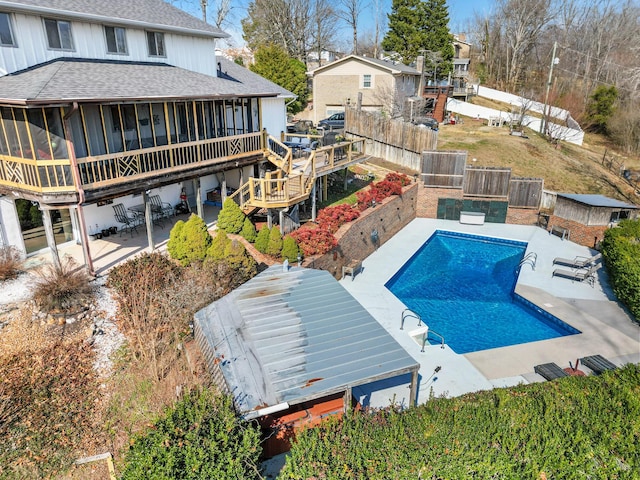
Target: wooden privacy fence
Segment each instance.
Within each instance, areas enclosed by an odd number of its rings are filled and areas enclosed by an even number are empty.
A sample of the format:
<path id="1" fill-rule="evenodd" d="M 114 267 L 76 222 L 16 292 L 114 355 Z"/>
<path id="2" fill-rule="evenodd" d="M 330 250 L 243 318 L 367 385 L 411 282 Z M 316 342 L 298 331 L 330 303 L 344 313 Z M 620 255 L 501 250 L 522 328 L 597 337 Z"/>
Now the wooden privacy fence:
<path id="1" fill-rule="evenodd" d="M 516 178 L 511 176 L 511 170 L 507 168 L 495 167 L 474 167 L 466 164 L 467 151 L 425 151 L 422 155 L 422 181 L 426 187 L 461 188 L 464 196 L 491 198 L 501 198 L 508 199 L 509 206 L 520 208 L 540 208 L 543 197 L 543 179 L 537 178 Z"/>
<path id="2" fill-rule="evenodd" d="M 424 151 L 422 154 L 422 180 L 425 186 L 435 187 L 462 188 L 467 156 L 467 151 Z"/>
<path id="3" fill-rule="evenodd" d="M 464 195 L 471 196 L 494 197 L 507 197 L 509 190 L 509 183 L 511 174 L 511 170 L 498 167 L 476 167 L 466 166 L 463 184 Z"/>
<path id="4" fill-rule="evenodd" d="M 383 158 L 388 161 L 417 171 L 421 170 L 421 152 L 425 150 L 434 150 L 437 146 L 437 132 L 425 127 L 421 127 L 405 122 L 401 119 L 389 119 L 378 113 L 361 111 L 347 107 L 345 114 L 345 131 L 353 135 L 367 139 L 367 154 L 377 157 Z"/>
<path id="5" fill-rule="evenodd" d="M 512 178 L 510 181 L 508 201 L 509 201 L 509 206 L 520 208 L 539 208 L 542 200 L 543 184 L 543 179 L 539 178 Z"/>

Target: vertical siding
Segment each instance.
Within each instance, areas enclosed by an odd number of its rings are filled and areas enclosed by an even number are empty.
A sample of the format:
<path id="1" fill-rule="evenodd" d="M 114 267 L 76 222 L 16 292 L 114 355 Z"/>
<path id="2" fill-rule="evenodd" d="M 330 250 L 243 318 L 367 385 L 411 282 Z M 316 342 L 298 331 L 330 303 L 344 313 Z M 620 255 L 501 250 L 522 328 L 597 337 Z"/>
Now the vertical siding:
<path id="1" fill-rule="evenodd" d="M 215 57 L 215 40 L 164 32 L 167 57 L 150 57 L 147 50 L 145 30 L 126 27 L 128 55 L 107 54 L 103 25 L 95 23 L 82 22 L 71 20 L 71 27 L 75 51 L 48 50 L 43 22 L 41 16 L 21 14 L 12 14 L 12 25 L 17 47 L 0 47 L 0 75 L 14 72 L 61 57 L 72 58 L 110 59 L 112 60 L 158 62 L 165 63 L 196 72 L 215 76 L 217 68 Z"/>
<path id="2" fill-rule="evenodd" d="M 509 204 L 511 207 L 532 208 L 540 208 L 542 198 L 543 184 L 543 179 L 537 178 L 512 178 L 510 182 L 509 191 Z"/>
<path id="3" fill-rule="evenodd" d="M 267 130 L 268 133 L 277 138 L 279 138 L 280 132 L 286 132 L 286 109 L 284 99 L 280 98 L 261 98 L 260 103 L 261 127 Z"/>

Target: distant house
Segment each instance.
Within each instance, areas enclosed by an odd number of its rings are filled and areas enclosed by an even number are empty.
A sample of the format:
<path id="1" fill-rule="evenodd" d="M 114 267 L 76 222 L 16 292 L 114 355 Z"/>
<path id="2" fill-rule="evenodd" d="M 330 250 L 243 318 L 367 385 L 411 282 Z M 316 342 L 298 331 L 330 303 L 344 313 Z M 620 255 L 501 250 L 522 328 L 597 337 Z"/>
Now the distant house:
<path id="1" fill-rule="evenodd" d="M 415 96 L 418 90 L 420 78 L 420 73 L 416 68 L 397 62 L 353 55 L 344 58 L 318 68 L 310 72 L 313 79 L 313 120 L 315 124 L 334 113 L 343 112 L 348 105 L 357 105 L 359 93 L 362 95 L 361 109 L 372 111 L 383 111 L 392 115 L 404 108 L 404 98 Z"/>
<path id="2" fill-rule="evenodd" d="M 86 264 L 92 262 L 87 241 L 92 229 L 103 229 L 115 225 L 114 210 L 110 203 L 128 208 L 143 201 L 146 210 L 148 195 L 162 193 L 164 200 L 175 203 L 184 189 L 200 208 L 207 190 L 227 186 L 234 191 L 255 175 L 269 148 L 269 138 L 264 131 L 278 133 L 286 128 L 286 102 L 296 96 L 279 86 L 215 54 L 217 41 L 228 34 L 160 0 L 1 0 L 0 5 L 0 245 L 13 245 L 27 255 L 48 248 L 56 261 L 57 246 L 70 241 L 83 244 Z"/>
<path id="3" fill-rule="evenodd" d="M 459 98 L 466 101 L 468 95 L 473 91 L 468 88 L 469 74 L 471 58 L 471 44 L 465 41 L 465 34 L 454 35 L 453 47 L 454 45 L 453 71 L 451 79 L 451 83 L 453 86 L 453 90 L 452 94 L 454 98 Z"/>

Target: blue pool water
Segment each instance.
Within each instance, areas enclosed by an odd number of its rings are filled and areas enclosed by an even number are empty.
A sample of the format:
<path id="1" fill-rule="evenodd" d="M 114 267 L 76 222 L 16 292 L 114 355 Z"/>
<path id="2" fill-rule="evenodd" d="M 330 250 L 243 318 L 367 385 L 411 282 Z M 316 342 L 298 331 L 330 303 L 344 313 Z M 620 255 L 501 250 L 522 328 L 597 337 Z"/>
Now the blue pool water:
<path id="1" fill-rule="evenodd" d="M 421 317 L 430 329 L 444 336 L 447 344 L 459 354 L 576 334 L 580 332 L 515 294 L 514 290 L 521 261 L 526 249 L 526 243 L 441 231 L 436 231 L 414 255 L 385 285 L 402 302 Z M 405 321 L 409 327 L 415 319 L 409 318 Z"/>

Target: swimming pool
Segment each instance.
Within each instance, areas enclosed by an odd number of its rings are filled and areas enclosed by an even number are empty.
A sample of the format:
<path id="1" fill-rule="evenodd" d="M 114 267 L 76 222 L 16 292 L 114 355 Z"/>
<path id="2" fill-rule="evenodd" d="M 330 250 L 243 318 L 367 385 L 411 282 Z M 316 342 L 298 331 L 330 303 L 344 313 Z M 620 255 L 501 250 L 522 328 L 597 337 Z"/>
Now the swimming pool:
<path id="1" fill-rule="evenodd" d="M 450 347 L 458 354 L 548 339 L 580 333 L 574 328 L 532 304 L 514 293 L 520 263 L 526 250 L 527 243 L 437 230 L 385 285 L 405 305 L 419 315 L 429 328 L 443 336 Z"/>

